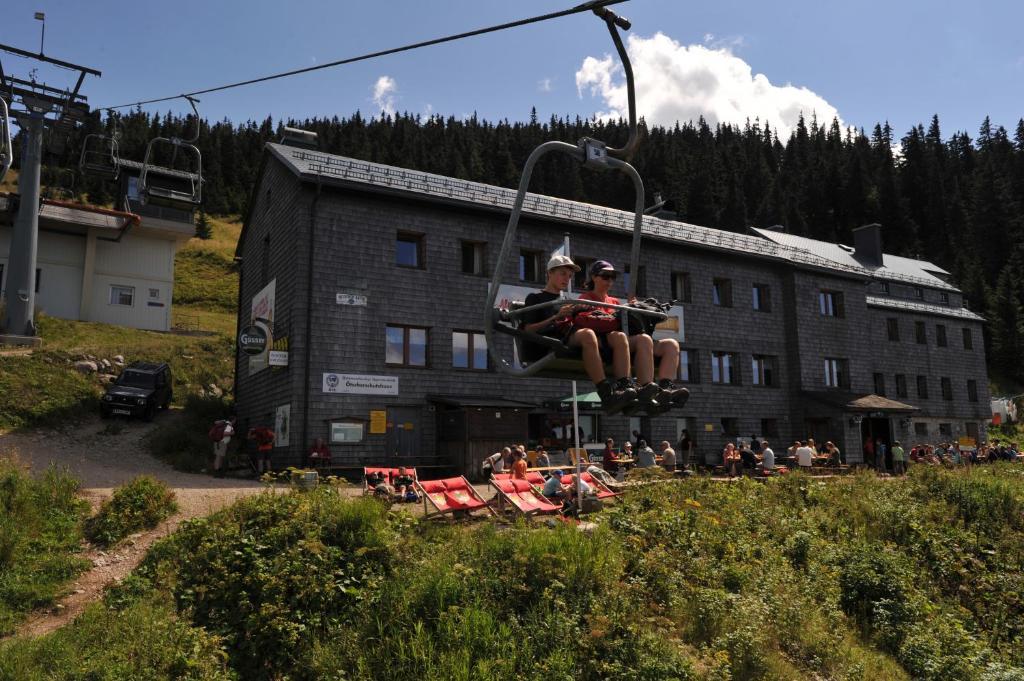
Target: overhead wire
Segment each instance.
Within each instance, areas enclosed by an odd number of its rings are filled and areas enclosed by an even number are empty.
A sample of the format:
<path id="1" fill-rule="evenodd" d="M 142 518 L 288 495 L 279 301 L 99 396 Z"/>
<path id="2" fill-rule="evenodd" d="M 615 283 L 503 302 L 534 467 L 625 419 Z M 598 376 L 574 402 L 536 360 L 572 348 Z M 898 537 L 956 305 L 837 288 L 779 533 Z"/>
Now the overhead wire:
<path id="1" fill-rule="evenodd" d="M 628 1 L 629 0 L 591 0 L 568 9 L 479 29 L 433 39 L 316 65 L 181 94 L 98 108 L 96 109 L 109 111 L 122 108 L 133 107 L 163 102 L 181 98 L 192 98 L 202 95 L 293 76 L 319 70 L 358 62 L 458 40 L 563 17 L 593 10 Z"/>

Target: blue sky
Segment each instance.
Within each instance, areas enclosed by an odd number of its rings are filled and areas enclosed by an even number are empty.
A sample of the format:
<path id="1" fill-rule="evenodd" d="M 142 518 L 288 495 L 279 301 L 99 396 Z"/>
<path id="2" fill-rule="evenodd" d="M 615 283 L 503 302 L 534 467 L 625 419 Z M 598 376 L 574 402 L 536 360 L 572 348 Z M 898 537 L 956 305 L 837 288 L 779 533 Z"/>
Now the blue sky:
<path id="1" fill-rule="evenodd" d="M 1012 130 L 1024 112 L 1024 43 L 1020 38 L 1024 3 L 980 0 L 974 3 L 874 1 L 851 4 L 813 2 L 745 3 L 729 0 L 706 4 L 679 0 L 632 0 L 614 9 L 631 19 L 641 114 L 660 124 L 702 113 L 712 121 L 760 116 L 788 130 L 796 111 L 814 107 L 821 119 L 837 114 L 845 125 L 869 127 L 888 118 L 898 136 L 938 112 L 945 136 L 957 129 L 975 133 L 984 115 Z M 102 79 L 89 78 L 84 89 L 94 106 L 111 105 L 207 87 L 566 8 L 576 0 L 521 0 L 515 3 L 450 0 L 429 3 L 404 0 L 369 2 L 198 2 L 5 0 L 0 23 L 0 42 L 37 50 L 40 32 L 33 11 L 47 13 L 46 54 L 103 70 Z M 385 106 L 401 111 L 463 116 L 475 111 L 485 119 L 525 120 L 534 105 L 540 116 L 611 114 L 621 109 L 621 76 L 605 57 L 614 51 L 602 23 L 587 13 L 538 25 L 202 97 L 201 113 L 208 118 L 241 121 L 266 117 L 346 116 L 358 109 L 372 116 Z M 2 54 L 6 71 L 25 72 L 25 62 Z M 154 105 L 157 110 L 184 110 L 181 102 Z M 39 74 L 54 83 L 60 75 L 41 70 Z"/>

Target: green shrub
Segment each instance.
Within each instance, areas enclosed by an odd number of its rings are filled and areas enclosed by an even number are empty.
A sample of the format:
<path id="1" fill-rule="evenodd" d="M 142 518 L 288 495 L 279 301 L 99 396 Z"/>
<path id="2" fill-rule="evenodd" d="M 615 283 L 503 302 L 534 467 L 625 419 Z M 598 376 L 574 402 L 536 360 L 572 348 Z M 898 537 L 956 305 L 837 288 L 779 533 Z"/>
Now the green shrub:
<path id="1" fill-rule="evenodd" d="M 208 432 L 214 421 L 230 417 L 230 404 L 226 399 L 209 396 L 188 395 L 185 400 L 184 410 L 180 420 L 162 423 L 151 434 L 148 441 L 151 453 L 157 458 L 167 463 L 177 470 L 189 472 L 200 472 L 205 470 L 212 453 L 212 444 L 208 437 Z M 244 433 L 234 435 L 229 446 L 233 447 L 238 446 Z"/>
<path id="2" fill-rule="evenodd" d="M 98 512 L 86 522 L 85 531 L 87 538 L 100 546 L 111 546 L 118 543 L 130 534 L 145 529 L 151 529 L 178 510 L 174 494 L 165 483 L 149 476 L 140 476 L 115 490 L 111 498 L 103 502 Z"/>
<path id="3" fill-rule="evenodd" d="M 10 460 L 0 458 L 0 636 L 10 633 L 27 611 L 52 603 L 67 583 L 83 570 L 88 563 L 77 556 L 82 535 L 81 522 L 88 508 L 87 504 L 76 496 L 78 481 L 52 467 L 36 479 Z"/>

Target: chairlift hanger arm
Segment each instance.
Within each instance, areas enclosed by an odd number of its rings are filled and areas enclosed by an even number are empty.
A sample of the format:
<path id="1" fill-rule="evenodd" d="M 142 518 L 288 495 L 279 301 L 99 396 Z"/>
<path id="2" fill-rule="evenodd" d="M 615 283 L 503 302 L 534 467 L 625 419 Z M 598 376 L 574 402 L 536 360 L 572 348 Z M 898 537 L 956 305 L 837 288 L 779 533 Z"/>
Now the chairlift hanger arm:
<path id="1" fill-rule="evenodd" d="M 629 137 L 626 144 L 620 148 L 607 147 L 607 153 L 615 157 L 627 160 L 634 154 L 639 144 L 637 129 L 634 77 L 631 63 L 618 31 L 617 26 L 628 31 L 631 27 L 631 23 L 626 19 L 617 15 L 605 6 L 593 8 L 594 14 L 604 20 L 616 48 L 627 79 L 627 95 L 629 118 Z"/>
<path id="2" fill-rule="evenodd" d="M 12 54 L 52 64 L 66 69 L 79 71 L 85 74 L 101 77 L 101 72 L 97 70 L 72 63 L 45 56 L 41 53 L 35 53 L 8 45 L 4 44 L 0 44 L 0 50 Z"/>
<path id="3" fill-rule="evenodd" d="M 665 318 L 665 313 L 656 311 L 637 308 L 629 305 L 615 304 L 584 299 L 563 299 L 559 298 L 514 310 L 510 310 L 504 315 L 511 319 L 524 316 L 529 313 L 551 307 L 561 307 L 566 305 L 607 308 L 621 310 L 641 315 Z"/>

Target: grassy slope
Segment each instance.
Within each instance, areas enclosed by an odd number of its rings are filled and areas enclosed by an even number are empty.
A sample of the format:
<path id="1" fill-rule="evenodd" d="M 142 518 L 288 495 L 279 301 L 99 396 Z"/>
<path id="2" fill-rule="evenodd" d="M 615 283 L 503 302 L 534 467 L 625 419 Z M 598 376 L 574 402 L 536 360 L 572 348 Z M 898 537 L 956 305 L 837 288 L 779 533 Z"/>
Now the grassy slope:
<path id="1" fill-rule="evenodd" d="M 71 369 L 73 358 L 87 354 L 108 359 L 120 353 L 129 361 L 141 359 L 170 362 L 175 379 L 175 400 L 182 405 L 189 395 L 212 383 L 227 389 L 233 384 L 233 338 L 235 330 L 234 306 L 237 295 L 237 275 L 232 269 L 232 258 L 240 227 L 237 221 L 212 218 L 213 238 L 209 240 L 192 239 L 180 252 L 176 262 L 175 299 L 184 298 L 188 303 L 174 307 L 175 322 L 197 320 L 199 328 L 216 332 L 213 336 L 197 337 L 147 331 L 96 323 L 69 321 L 41 316 L 38 321 L 45 346 L 30 357 L 0 357 L 0 430 L 62 420 L 96 409 L 102 386 L 94 376 L 84 376 Z"/>

